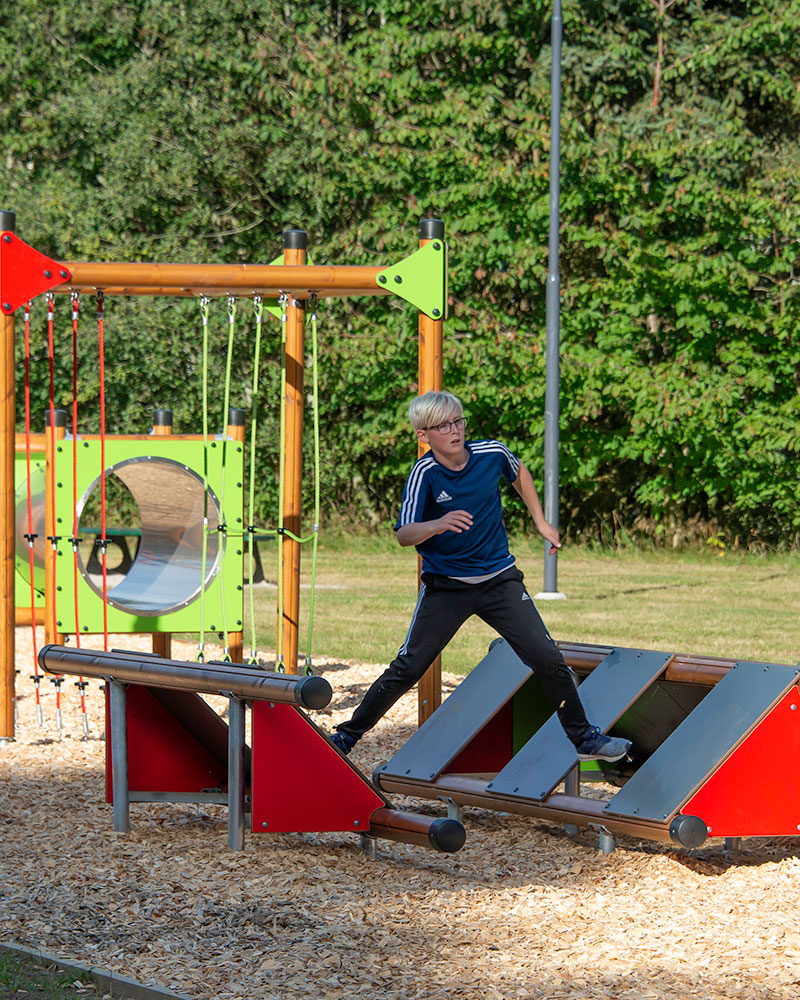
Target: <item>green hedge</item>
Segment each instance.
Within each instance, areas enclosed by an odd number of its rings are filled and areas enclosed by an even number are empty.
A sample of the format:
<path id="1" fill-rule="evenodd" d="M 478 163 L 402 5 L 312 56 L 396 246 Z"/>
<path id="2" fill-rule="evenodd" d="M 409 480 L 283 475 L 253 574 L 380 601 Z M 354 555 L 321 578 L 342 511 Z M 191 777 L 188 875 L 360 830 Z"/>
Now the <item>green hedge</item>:
<path id="1" fill-rule="evenodd" d="M 200 0 L 189 7 L 173 0 L 99 0 L 78 12 L 63 0 L 20 0 L 7 11 L 0 47 L 0 121 L 6 144 L 1 206 L 18 211 L 18 235 L 61 259 L 269 261 L 280 252 L 280 231 L 292 225 L 308 229 L 314 262 L 382 264 L 404 257 L 416 244 L 416 221 L 431 214 L 445 218 L 451 249 L 451 317 L 446 328 L 445 383 L 464 397 L 475 432 L 507 440 L 541 478 L 544 380 L 544 290 L 547 262 L 549 135 L 549 3 L 499 0 L 299 2 Z M 655 4 L 605 0 L 565 1 L 562 142 L 562 524 L 573 536 L 605 539 L 620 531 L 668 540 L 694 530 L 741 543 L 795 544 L 800 533 L 798 280 L 800 11 L 785 2 L 675 2 L 661 16 Z M 399 301 L 324 302 L 322 368 L 325 503 L 330 514 L 368 523 L 390 519 L 415 449 L 403 411 L 416 386 L 416 317 Z M 180 430 L 200 429 L 199 316 L 196 302 L 108 302 L 109 430 L 145 429 L 153 406 L 172 405 Z M 257 460 L 263 518 L 274 519 L 277 373 L 273 362 L 266 371 L 265 411 Z M 96 349 L 88 299 L 81 328 L 80 408 L 86 429 L 96 429 L 98 400 Z M 233 403 L 249 407 L 251 333 L 243 304 Z M 34 408 L 47 405 L 47 364 L 41 306 L 34 315 Z M 71 399 L 69 321 L 63 309 L 58 322 L 58 399 L 63 406 Z M 224 309 L 213 320 L 215 405 L 221 423 Z"/>

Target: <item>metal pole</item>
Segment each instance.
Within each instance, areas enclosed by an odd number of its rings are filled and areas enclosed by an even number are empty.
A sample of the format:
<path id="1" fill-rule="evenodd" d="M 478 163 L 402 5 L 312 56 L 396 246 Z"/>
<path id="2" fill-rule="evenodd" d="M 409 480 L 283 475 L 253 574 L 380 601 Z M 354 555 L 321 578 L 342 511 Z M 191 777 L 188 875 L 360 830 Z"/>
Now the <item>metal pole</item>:
<path id="1" fill-rule="evenodd" d="M 244 810 L 245 788 L 245 770 L 244 763 L 246 702 L 231 695 L 229 701 L 228 744 L 228 846 L 230 850 L 239 851 L 244 850 L 245 838 Z"/>
<path id="2" fill-rule="evenodd" d="M 549 253 L 546 292 L 546 380 L 545 403 L 544 509 L 546 519 L 554 526 L 558 528 L 559 424 L 559 319 L 560 297 L 559 254 L 560 148 L 562 19 L 560 0 L 554 0 L 551 33 L 552 64 L 551 71 L 551 143 L 549 217 Z M 564 598 L 557 588 L 557 554 L 549 555 L 550 543 L 544 542 L 544 591 L 536 596 L 541 599 Z"/>
<path id="3" fill-rule="evenodd" d="M 0 744 L 15 739 L 14 707 L 15 703 L 15 540 L 14 535 L 15 513 L 14 463 L 15 445 L 15 354 L 14 349 L 15 321 L 13 315 L 3 315 L 0 321 L 0 333 L 2 356 L 0 367 L 0 499 L 0 510 L 4 529 L 0 535 Z M 15 232 L 16 216 L 14 212 L 0 210 L 0 231 Z"/>
<path id="4" fill-rule="evenodd" d="M 110 720 L 112 765 L 113 827 L 115 832 L 125 833 L 129 832 L 129 787 L 127 741 L 126 691 L 124 684 L 109 679 Z"/>

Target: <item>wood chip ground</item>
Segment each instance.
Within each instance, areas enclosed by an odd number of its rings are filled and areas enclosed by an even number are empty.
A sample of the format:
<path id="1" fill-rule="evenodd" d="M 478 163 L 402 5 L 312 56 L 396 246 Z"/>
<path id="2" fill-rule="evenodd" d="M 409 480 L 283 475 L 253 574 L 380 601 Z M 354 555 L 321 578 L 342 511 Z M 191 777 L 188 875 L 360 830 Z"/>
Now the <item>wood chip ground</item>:
<path id="1" fill-rule="evenodd" d="M 89 685 L 90 740 L 82 740 L 79 700 L 70 680 L 64 684 L 64 736 L 57 737 L 53 685 L 41 684 L 45 726 L 37 726 L 33 697 L 30 629 L 17 635 L 20 671 L 17 740 L 0 748 L 0 938 L 201 998 L 244 1000 L 379 998 L 383 1000 L 510 998 L 558 1000 L 722 1000 L 796 1000 L 800 995 L 800 840 L 746 840 L 736 855 L 726 854 L 719 840 L 694 853 L 620 837 L 615 854 L 601 855 L 591 830 L 571 839 L 556 825 L 467 808 L 468 844 L 456 855 L 439 855 L 414 847 L 380 841 L 377 861 L 366 857 L 353 835 L 249 835 L 244 853 L 228 852 L 225 808 L 176 804 L 132 805 L 130 835 L 113 834 L 111 808 L 104 800 L 103 700 L 96 682 Z M 414 730 L 416 699 L 410 693 L 354 752 L 354 760 L 367 773 L 392 753 Z M 345 718 L 381 666 L 327 661 L 319 667 L 335 689 L 331 708 L 314 716 L 326 728 Z M 113 637 L 114 645 L 134 646 L 139 638 Z M 426 811 L 439 811 L 431 802 L 406 803 Z M 193 658 L 193 649 L 175 644 L 176 654 Z M 446 691 L 458 681 L 446 676 Z"/>

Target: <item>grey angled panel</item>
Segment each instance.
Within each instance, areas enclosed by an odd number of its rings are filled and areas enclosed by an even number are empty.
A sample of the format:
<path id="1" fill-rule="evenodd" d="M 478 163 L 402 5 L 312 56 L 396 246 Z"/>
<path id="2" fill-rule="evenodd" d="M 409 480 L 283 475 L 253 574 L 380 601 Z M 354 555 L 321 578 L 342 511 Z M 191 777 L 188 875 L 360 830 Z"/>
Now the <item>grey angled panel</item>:
<path id="1" fill-rule="evenodd" d="M 606 813 L 664 820 L 676 814 L 709 777 L 797 680 L 800 669 L 789 666 L 743 661 L 735 664 L 604 808 Z"/>
<path id="2" fill-rule="evenodd" d="M 674 654 L 654 651 L 618 648 L 608 654 L 580 686 L 579 691 L 589 723 L 605 731 L 611 728 L 637 698 L 663 671 Z M 489 791 L 507 796 L 541 800 L 547 797 L 577 763 L 575 749 L 554 714 L 534 735 L 487 787 Z"/>
<path id="3" fill-rule="evenodd" d="M 434 780 L 513 695 L 532 676 L 530 671 L 505 641 L 499 640 L 492 645 L 488 653 L 390 761 L 376 769 L 376 775 L 387 774 L 413 778 L 426 781 Z"/>

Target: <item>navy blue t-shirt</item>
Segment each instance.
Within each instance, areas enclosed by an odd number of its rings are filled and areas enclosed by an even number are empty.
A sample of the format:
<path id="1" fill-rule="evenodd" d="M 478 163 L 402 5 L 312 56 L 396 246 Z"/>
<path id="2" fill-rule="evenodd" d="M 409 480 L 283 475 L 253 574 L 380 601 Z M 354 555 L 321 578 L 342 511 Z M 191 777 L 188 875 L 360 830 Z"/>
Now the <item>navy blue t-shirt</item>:
<path id="1" fill-rule="evenodd" d="M 469 577 L 494 574 L 514 565 L 514 558 L 509 552 L 508 541 L 502 518 L 502 509 L 499 485 L 501 478 L 512 484 L 519 474 L 520 462 L 504 444 L 494 440 L 465 442 L 470 457 L 462 470 L 456 472 L 439 463 L 430 451 L 415 463 L 404 488 L 401 509 L 395 531 L 405 524 L 434 520 L 453 510 L 465 510 L 473 516 L 472 528 L 460 533 L 448 530 L 432 537 L 415 547 L 422 557 L 422 571 L 456 577 Z"/>

